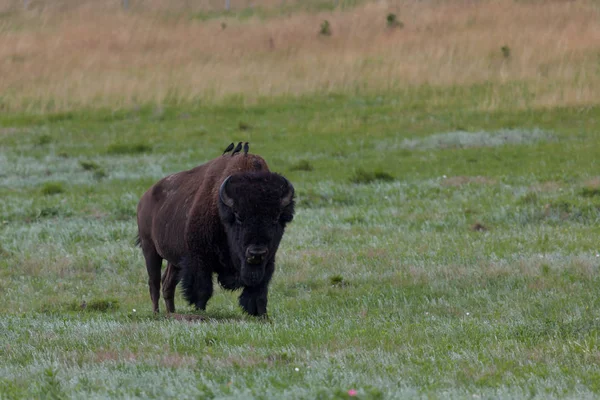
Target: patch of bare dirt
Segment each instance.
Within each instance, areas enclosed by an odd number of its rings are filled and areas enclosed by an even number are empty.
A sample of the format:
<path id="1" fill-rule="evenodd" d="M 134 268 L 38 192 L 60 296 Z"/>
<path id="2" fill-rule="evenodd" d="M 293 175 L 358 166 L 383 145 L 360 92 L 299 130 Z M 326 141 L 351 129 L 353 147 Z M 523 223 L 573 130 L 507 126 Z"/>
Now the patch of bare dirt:
<path id="1" fill-rule="evenodd" d="M 3 135 L 12 135 L 20 132 L 20 129 L 13 127 L 0 127 L 0 136 Z"/>
<path id="2" fill-rule="evenodd" d="M 488 230 L 489 229 L 482 224 L 478 222 L 474 224 L 469 228 L 473 231 L 484 232 Z"/>
<path id="3" fill-rule="evenodd" d="M 548 182 L 539 183 L 535 184 L 530 187 L 530 190 L 534 192 L 555 192 L 562 188 L 561 187 L 560 183 L 553 181 L 546 181 Z"/>
<path id="4" fill-rule="evenodd" d="M 590 179 L 585 182 L 585 186 L 589 188 L 595 189 L 600 188 L 600 177 L 597 177 Z"/>

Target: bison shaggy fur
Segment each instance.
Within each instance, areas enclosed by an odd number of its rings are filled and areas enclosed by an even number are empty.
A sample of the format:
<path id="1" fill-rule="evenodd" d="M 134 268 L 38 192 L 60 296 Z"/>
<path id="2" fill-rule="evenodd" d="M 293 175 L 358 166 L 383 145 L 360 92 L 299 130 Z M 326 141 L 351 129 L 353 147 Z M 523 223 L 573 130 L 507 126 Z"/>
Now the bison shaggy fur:
<path id="1" fill-rule="evenodd" d="M 137 208 L 138 242 L 142 249 L 149 278 L 148 282 L 154 313 L 159 311 L 159 295 L 161 282 L 167 312 L 175 312 L 174 298 L 176 285 L 181 281 L 185 299 L 199 309 L 204 309 L 213 292 L 213 275 L 217 274 L 217 280 L 223 288 L 230 290 L 242 289 L 238 304 L 250 315 L 266 315 L 268 286 L 275 268 L 275 256 L 287 223 L 292 221 L 294 214 L 294 188 L 286 178 L 270 171 L 264 159 L 257 155 L 236 153 L 232 155 L 225 155 L 189 170 L 173 174 L 159 181 L 142 196 Z M 167 260 L 167 267 L 161 279 L 162 260 Z"/>

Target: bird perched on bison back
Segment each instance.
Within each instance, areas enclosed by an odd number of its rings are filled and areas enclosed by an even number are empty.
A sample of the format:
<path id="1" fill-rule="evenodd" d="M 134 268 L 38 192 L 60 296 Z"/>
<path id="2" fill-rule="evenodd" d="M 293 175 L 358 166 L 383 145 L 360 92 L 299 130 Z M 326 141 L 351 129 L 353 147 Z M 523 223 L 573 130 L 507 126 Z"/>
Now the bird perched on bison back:
<path id="1" fill-rule="evenodd" d="M 238 302 L 246 313 L 259 316 L 266 314 L 268 286 L 275 268 L 275 256 L 287 223 L 292 221 L 294 214 L 294 186 L 284 177 L 270 171 L 264 159 L 257 155 L 249 154 L 244 157 L 219 157 L 197 167 L 165 177 L 154 185 L 142 196 L 137 209 L 138 241 L 143 253 L 149 278 L 148 283 L 154 311 L 158 313 L 161 281 L 167 313 L 175 312 L 174 298 L 176 285 L 181 281 L 185 299 L 199 309 L 204 309 L 213 292 L 213 273 L 223 288 L 230 290 L 243 289 Z M 167 267 L 161 279 L 162 260 L 167 260 Z"/>
<path id="2" fill-rule="evenodd" d="M 223 154 L 224 155 L 234 149 L 234 143 L 232 143 L 234 142 L 230 143 L 224 151 Z"/>
<path id="3" fill-rule="evenodd" d="M 239 153 L 242 149 L 242 142 L 239 142 L 235 148 L 232 153 L 232 157 L 233 156 L 237 153 Z"/>

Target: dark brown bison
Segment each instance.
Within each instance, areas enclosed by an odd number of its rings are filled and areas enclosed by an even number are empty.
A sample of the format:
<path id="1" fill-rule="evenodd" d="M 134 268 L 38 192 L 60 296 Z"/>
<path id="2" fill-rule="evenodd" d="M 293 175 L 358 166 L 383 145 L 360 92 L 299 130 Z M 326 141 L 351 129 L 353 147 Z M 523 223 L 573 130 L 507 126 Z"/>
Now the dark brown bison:
<path id="1" fill-rule="evenodd" d="M 204 309 L 213 292 L 213 272 L 222 287 L 229 290 L 244 288 L 238 300 L 242 308 L 251 315 L 266 315 L 268 286 L 275 268 L 275 255 L 283 235 L 286 224 L 292 221 L 294 213 L 294 188 L 286 178 L 270 171 L 264 159 L 254 154 L 233 153 L 222 156 L 190 170 L 177 173 L 160 180 L 143 195 L 137 207 L 138 242 L 143 252 L 149 277 L 149 289 L 154 311 L 158 313 L 162 260 L 167 260 L 167 267 L 162 277 L 163 293 L 167 312 L 175 312 L 174 297 L 176 285 L 181 280 L 185 298 L 199 309 Z"/>

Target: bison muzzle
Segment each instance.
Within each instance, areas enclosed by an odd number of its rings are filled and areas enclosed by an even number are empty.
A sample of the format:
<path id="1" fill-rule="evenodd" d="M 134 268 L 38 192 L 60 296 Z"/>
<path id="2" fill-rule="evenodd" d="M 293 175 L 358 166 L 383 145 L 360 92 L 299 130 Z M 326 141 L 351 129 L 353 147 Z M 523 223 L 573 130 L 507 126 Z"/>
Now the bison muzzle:
<path id="1" fill-rule="evenodd" d="M 257 155 L 236 153 L 229 156 L 222 156 L 190 170 L 177 173 L 160 180 L 142 196 L 137 208 L 138 240 L 146 262 L 150 295 L 153 305 L 154 312 L 158 312 L 160 287 L 162 280 L 162 290 L 167 312 L 175 312 L 174 298 L 176 285 L 181 281 L 185 299 L 199 309 L 204 309 L 213 292 L 213 273 L 223 288 L 230 290 L 243 289 L 238 301 L 242 308 L 251 315 L 266 315 L 268 286 L 275 268 L 275 257 L 287 223 L 292 221 L 294 214 L 294 188 L 286 178 L 278 174 L 270 172 L 264 159 Z M 161 279 L 162 260 L 167 260 L 167 267 Z"/>

